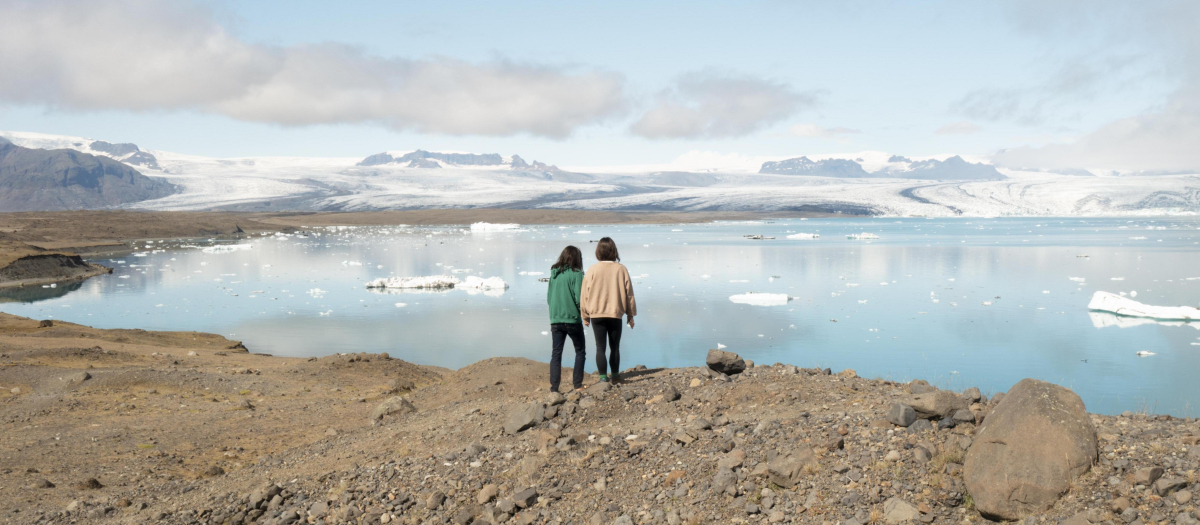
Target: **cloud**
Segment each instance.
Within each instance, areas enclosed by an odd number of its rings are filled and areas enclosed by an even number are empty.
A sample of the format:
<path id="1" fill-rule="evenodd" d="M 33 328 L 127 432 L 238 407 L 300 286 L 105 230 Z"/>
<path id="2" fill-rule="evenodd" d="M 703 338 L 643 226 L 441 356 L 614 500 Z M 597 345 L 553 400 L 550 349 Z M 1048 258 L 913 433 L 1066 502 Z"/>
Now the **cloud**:
<path id="1" fill-rule="evenodd" d="M 958 121 L 960 122 L 947 123 L 933 132 L 938 135 L 963 135 L 976 133 L 982 129 L 980 127 L 968 121 Z"/>
<path id="2" fill-rule="evenodd" d="M 1195 21 L 1200 19 L 1200 3 L 1188 0 L 1167 0 L 1156 2 L 1095 2 L 1079 0 L 1067 2 L 1039 2 L 1029 1 L 1009 4 L 1019 27 L 1052 43 L 1056 38 L 1075 38 L 1083 31 L 1091 32 L 1114 47 L 1139 49 L 1149 62 L 1160 64 L 1163 73 L 1177 85 L 1164 99 L 1138 114 L 1107 123 L 1069 143 L 1007 149 L 996 154 L 993 160 L 996 165 L 1017 168 L 1087 168 L 1126 171 L 1200 171 L 1200 101 L 1200 32 L 1195 31 Z M 1087 85 L 1087 76 L 1082 74 L 1076 78 L 1061 85 L 1064 89 Z"/>
<path id="3" fill-rule="evenodd" d="M 152 0 L 113 0 L 101 2 L 8 0 L 0 3 L 0 101 L 71 111 L 108 110 L 147 111 L 192 110 L 225 115 L 240 120 L 294 126 L 335 123 L 376 123 L 398 130 L 452 134 L 504 135 L 527 134 L 561 139 L 581 127 L 621 115 L 626 107 L 622 77 L 609 73 L 501 61 L 479 64 L 449 58 L 417 59 L 376 57 L 354 47 L 335 44 L 272 46 L 250 43 L 225 30 L 211 12 L 193 3 Z"/>
<path id="4" fill-rule="evenodd" d="M 815 124 L 795 124 L 788 131 L 793 135 L 802 137 L 819 138 L 829 138 L 841 135 L 856 134 L 860 133 L 860 130 L 844 127 L 839 127 L 827 128 L 819 126 Z"/>
<path id="5" fill-rule="evenodd" d="M 797 92 L 786 84 L 745 76 L 737 76 L 707 71 L 687 73 L 678 78 L 674 86 L 659 95 L 654 105 L 631 126 L 631 131 L 640 136 L 656 139 L 683 138 L 720 138 L 744 136 L 783 120 L 802 110 L 815 106 L 816 94 Z"/>

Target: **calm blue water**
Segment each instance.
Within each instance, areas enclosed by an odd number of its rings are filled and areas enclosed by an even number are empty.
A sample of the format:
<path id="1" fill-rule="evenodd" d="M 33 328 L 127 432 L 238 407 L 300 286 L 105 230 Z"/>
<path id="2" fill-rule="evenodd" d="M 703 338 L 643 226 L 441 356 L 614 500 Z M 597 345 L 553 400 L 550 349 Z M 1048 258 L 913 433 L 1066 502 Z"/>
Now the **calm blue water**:
<path id="1" fill-rule="evenodd" d="M 862 376 L 904 380 L 921 377 L 943 387 L 1003 391 L 1024 377 L 1035 377 L 1075 388 L 1093 412 L 1140 410 L 1194 417 L 1200 404 L 1200 323 L 1170 325 L 1088 312 L 1086 305 L 1094 291 L 1136 292 L 1138 301 L 1160 305 L 1200 305 L 1200 220 L 1055 219 L 869 219 L 787 220 L 697 225 L 526 227 L 522 232 L 482 234 L 459 228 L 374 227 L 313 230 L 314 236 L 252 237 L 250 249 L 215 254 L 177 243 L 153 244 L 138 256 L 95 259 L 117 271 L 76 286 L 23 292 L 0 306 L 0 310 L 29 317 L 61 319 L 104 328 L 208 331 L 244 341 L 251 351 L 293 356 L 317 356 L 340 352 L 384 352 L 412 362 L 456 368 L 491 356 L 522 356 L 545 361 L 549 356 L 544 284 L 525 272 L 546 272 L 563 245 L 575 243 L 593 263 L 591 240 L 613 236 L 632 275 L 641 314 L 623 339 L 623 367 L 701 365 L 707 350 L 720 343 L 754 362 L 855 369 Z M 444 274 L 503 278 L 511 287 L 501 294 L 470 294 L 464 291 L 383 294 L 364 289 L 374 277 Z M 780 293 L 795 297 L 784 306 L 756 306 L 732 303 L 729 296 L 751 292 Z M 820 233 L 819 240 L 787 240 L 795 232 Z M 877 234 L 878 240 L 848 240 L 846 235 L 864 232 Z M 775 236 L 773 240 L 746 240 L 749 234 Z M 590 340 L 588 371 L 595 370 Z"/>

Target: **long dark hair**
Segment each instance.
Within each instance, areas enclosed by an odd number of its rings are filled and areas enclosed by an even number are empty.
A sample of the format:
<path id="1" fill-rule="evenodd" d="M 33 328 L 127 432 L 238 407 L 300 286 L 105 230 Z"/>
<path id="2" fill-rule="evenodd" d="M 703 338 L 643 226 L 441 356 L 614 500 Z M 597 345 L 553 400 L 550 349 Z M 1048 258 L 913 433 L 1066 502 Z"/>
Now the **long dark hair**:
<path id="1" fill-rule="evenodd" d="M 620 258 L 618 250 L 614 241 L 609 237 L 603 237 L 598 241 L 595 254 L 597 259 L 600 261 L 610 261 L 619 262 Z"/>
<path id="2" fill-rule="evenodd" d="M 557 260 L 552 267 L 552 275 L 562 271 L 569 270 L 582 271 L 582 253 L 577 247 L 570 245 L 564 248 Z"/>

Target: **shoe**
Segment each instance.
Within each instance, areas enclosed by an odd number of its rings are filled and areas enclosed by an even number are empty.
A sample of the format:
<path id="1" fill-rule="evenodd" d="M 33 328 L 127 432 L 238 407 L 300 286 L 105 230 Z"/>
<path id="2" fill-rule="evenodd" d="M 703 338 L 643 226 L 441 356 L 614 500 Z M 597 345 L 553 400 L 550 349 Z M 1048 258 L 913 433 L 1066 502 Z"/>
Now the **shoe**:
<path id="1" fill-rule="evenodd" d="M 609 382 L 610 380 L 609 376 L 605 375 L 606 374 L 601 374 L 599 380 L 601 382 Z"/>
<path id="2" fill-rule="evenodd" d="M 551 393 L 560 393 L 559 389 L 557 388 L 552 388 L 548 391 Z"/>
<path id="3" fill-rule="evenodd" d="M 620 380 L 619 375 L 614 373 L 610 376 L 610 380 L 613 384 L 617 384 Z"/>

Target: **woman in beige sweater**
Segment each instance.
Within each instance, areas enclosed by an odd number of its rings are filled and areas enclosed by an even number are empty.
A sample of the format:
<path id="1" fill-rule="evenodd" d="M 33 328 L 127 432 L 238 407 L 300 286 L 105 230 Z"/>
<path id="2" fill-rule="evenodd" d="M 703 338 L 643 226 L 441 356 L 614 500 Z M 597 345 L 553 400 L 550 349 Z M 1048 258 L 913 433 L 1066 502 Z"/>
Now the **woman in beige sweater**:
<path id="1" fill-rule="evenodd" d="M 596 344 L 597 367 L 601 381 L 610 381 L 607 369 L 611 368 L 611 381 L 615 383 L 618 379 L 620 354 L 619 349 L 622 330 L 622 316 L 627 316 L 629 328 L 633 329 L 636 306 L 630 278 L 627 269 L 622 265 L 615 242 L 610 237 L 604 237 L 598 242 L 595 253 L 599 262 L 591 266 L 586 272 L 583 280 L 580 301 L 581 318 L 585 326 L 592 326 Z M 610 349 L 607 361 L 605 357 L 606 343 Z"/>

